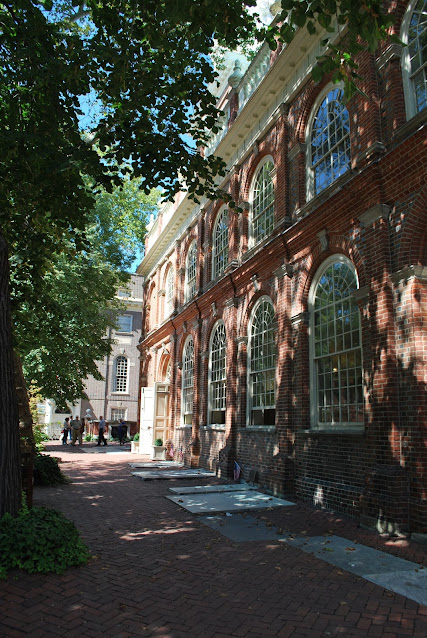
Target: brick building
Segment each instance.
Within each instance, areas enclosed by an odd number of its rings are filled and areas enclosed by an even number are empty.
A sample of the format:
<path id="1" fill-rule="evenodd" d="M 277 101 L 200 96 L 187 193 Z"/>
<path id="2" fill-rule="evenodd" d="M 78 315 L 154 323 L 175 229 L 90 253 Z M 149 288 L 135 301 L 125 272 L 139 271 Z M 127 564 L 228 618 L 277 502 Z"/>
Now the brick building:
<path id="1" fill-rule="evenodd" d="M 395 31 L 408 46 L 385 44 L 373 55 L 363 51 L 358 57 L 364 90 L 344 105 L 342 87 L 328 80 L 315 84 L 309 74 L 322 50 L 322 32 L 311 38 L 302 29 L 290 45 L 272 52 L 264 45 L 249 66 L 240 61 L 219 76 L 222 83 L 219 104 L 226 115 L 210 149 L 226 160 L 229 172 L 220 186 L 232 194 L 242 213 L 212 200 L 196 205 L 181 193 L 161 211 L 147 238 L 146 255 L 137 272 L 144 276 L 143 338 L 141 344 L 141 434 L 163 437 L 186 464 L 214 469 L 220 476 L 231 476 L 235 462 L 266 489 L 359 517 L 361 522 L 383 531 L 427 532 L 426 449 L 427 268 L 426 263 L 427 194 L 426 175 L 427 144 L 426 135 L 427 96 L 426 67 L 427 3 L 423 0 L 387 2 L 396 17 Z"/>

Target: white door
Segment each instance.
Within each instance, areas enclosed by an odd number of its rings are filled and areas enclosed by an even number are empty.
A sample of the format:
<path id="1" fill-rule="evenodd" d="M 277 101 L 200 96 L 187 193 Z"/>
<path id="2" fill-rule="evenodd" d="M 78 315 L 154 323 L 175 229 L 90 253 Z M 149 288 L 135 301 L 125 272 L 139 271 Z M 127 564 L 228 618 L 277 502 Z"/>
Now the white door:
<path id="1" fill-rule="evenodd" d="M 141 390 L 140 424 L 140 446 L 139 444 L 140 454 L 151 454 L 152 450 L 153 440 L 154 408 L 154 387 L 142 387 Z"/>
<path id="2" fill-rule="evenodd" d="M 153 440 L 153 444 L 157 439 L 161 439 L 164 446 L 169 436 L 169 383 L 157 382 L 155 385 L 155 406 L 154 417 Z"/>

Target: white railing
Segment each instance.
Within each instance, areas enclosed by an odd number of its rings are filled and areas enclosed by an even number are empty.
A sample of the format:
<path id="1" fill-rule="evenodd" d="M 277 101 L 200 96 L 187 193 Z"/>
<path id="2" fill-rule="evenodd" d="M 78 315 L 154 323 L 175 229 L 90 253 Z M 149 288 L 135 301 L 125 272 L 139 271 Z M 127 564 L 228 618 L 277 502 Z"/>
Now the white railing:
<path id="1" fill-rule="evenodd" d="M 264 78 L 270 67 L 270 50 L 268 45 L 264 44 L 257 56 L 254 60 L 240 83 L 239 98 L 239 111 L 241 111 L 247 102 Z"/>

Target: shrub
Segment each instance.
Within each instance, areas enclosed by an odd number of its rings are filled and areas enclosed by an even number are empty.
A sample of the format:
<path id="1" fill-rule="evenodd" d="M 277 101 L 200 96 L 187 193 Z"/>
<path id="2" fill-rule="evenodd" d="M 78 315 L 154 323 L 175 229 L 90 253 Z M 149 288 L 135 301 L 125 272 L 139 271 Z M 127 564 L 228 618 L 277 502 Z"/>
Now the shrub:
<path id="1" fill-rule="evenodd" d="M 154 445 L 157 446 L 163 446 L 163 440 L 161 438 L 157 438 L 159 439 L 156 439 Z"/>
<path id="2" fill-rule="evenodd" d="M 29 510 L 24 506 L 16 518 L 6 514 L 0 519 L 0 578 L 5 579 L 9 570 L 19 568 L 31 573 L 62 573 L 69 567 L 84 564 L 89 560 L 90 554 L 87 548 L 80 539 L 79 533 L 73 522 L 67 519 L 58 511 L 40 507 Z"/>
<path id="3" fill-rule="evenodd" d="M 71 481 L 62 472 L 59 467 L 57 458 L 40 454 L 35 457 L 34 466 L 34 484 L 41 486 L 52 486 L 69 483 Z"/>
<path id="4" fill-rule="evenodd" d="M 140 437 L 140 436 L 139 432 L 135 434 L 133 438 L 133 441 L 139 441 Z"/>

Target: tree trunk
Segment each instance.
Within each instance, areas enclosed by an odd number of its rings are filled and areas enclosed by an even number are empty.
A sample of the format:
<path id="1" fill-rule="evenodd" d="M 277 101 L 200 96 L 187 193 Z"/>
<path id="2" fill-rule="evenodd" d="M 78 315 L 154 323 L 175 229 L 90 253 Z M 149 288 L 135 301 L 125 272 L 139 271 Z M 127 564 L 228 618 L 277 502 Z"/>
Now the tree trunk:
<path id="1" fill-rule="evenodd" d="M 14 356 L 15 386 L 18 404 L 19 422 L 20 448 L 22 479 L 22 488 L 25 494 L 27 506 L 32 508 L 33 484 L 33 474 L 35 450 L 35 445 L 33 429 L 33 421 L 30 407 L 28 394 L 22 368 L 22 363 L 20 358 L 15 352 Z"/>
<path id="2" fill-rule="evenodd" d="M 0 234 L 0 518 L 6 513 L 16 516 L 19 510 L 21 501 L 21 472 L 18 406 L 15 389 L 14 366 L 11 331 L 8 249 L 5 239 Z"/>

